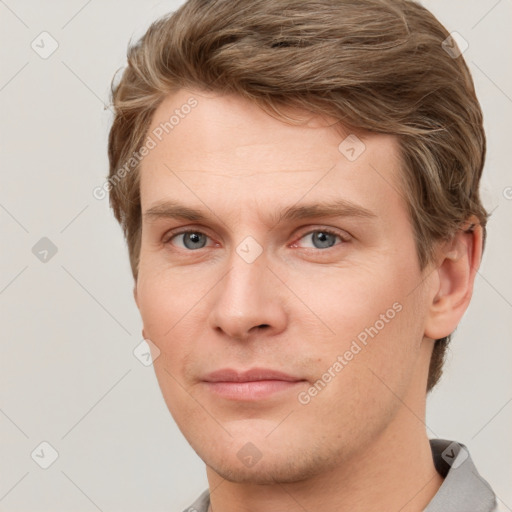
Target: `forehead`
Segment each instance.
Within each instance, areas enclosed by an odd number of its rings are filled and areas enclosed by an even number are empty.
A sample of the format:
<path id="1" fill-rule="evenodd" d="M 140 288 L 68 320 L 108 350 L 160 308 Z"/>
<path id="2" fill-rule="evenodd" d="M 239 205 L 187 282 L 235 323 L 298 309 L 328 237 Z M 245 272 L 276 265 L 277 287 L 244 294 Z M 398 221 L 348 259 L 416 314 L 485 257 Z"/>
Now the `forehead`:
<path id="1" fill-rule="evenodd" d="M 350 200 L 370 210 L 384 207 L 391 201 L 402 202 L 399 181 L 399 153 L 397 139 L 389 135 L 352 133 L 332 119 L 296 111 L 303 121 L 301 125 L 288 124 L 266 113 L 255 104 L 237 96 L 186 89 L 182 89 L 164 100 L 155 112 L 147 136 L 151 138 L 154 146 L 141 162 L 141 198 L 143 210 L 166 199 L 185 200 L 200 206 L 201 200 L 222 201 L 223 205 L 236 207 L 238 212 L 245 212 L 249 207 L 287 206 L 303 199 L 310 203 L 327 196 L 333 200 Z"/>

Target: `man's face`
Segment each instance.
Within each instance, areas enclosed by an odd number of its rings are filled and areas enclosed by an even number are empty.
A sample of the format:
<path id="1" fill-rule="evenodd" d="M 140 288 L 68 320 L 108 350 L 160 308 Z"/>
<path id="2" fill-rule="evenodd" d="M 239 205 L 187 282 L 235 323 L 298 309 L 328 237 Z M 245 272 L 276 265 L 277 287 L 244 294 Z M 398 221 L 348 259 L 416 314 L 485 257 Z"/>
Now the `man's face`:
<path id="1" fill-rule="evenodd" d="M 427 298 L 418 262 L 410 219 L 400 186 L 397 141 L 391 136 L 373 134 L 347 139 L 324 119 L 311 116 L 308 124 L 292 126 L 270 116 L 241 98 L 181 89 L 158 107 L 148 134 L 156 143 L 141 163 L 141 187 L 143 222 L 139 272 L 135 293 L 146 335 L 161 351 L 153 364 L 165 401 L 182 433 L 206 464 L 228 480 L 258 482 L 295 481 L 312 476 L 354 456 L 404 418 L 404 407 L 413 408 L 423 400 L 430 352 L 423 340 Z M 172 216 L 171 204 L 199 211 L 202 218 Z M 337 204 L 338 210 L 316 215 L 325 205 Z M 161 128 L 174 115 L 172 128 Z"/>

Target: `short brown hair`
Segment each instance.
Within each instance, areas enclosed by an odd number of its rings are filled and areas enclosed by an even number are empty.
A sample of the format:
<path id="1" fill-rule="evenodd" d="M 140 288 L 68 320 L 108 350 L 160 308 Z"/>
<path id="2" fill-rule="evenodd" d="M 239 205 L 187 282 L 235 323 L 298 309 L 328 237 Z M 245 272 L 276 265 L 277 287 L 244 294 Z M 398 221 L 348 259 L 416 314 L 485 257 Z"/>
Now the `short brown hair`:
<path id="1" fill-rule="evenodd" d="M 488 214 L 480 202 L 479 184 L 485 157 L 486 144 L 481 110 L 470 73 L 462 56 L 446 51 L 454 45 L 447 31 L 432 14 L 418 3 L 407 0 L 236 0 L 189 0 L 176 11 L 154 22 L 142 38 L 128 48 L 128 63 L 119 82 L 112 85 L 112 100 L 115 116 L 109 137 L 110 203 L 126 237 L 133 276 L 137 279 L 141 234 L 141 212 L 138 164 L 119 180 L 119 170 L 143 144 L 155 110 L 167 95 L 185 87 L 238 95 L 258 104 L 268 112 L 290 122 L 279 107 L 293 107 L 337 119 L 346 127 L 395 135 L 399 139 L 402 163 L 401 176 L 415 235 L 419 264 L 423 270 L 432 259 L 435 242 L 451 237 L 471 215 L 475 215 L 483 229 L 484 242 Z M 426 391 L 431 390 L 440 378 L 448 337 L 435 341 Z"/>

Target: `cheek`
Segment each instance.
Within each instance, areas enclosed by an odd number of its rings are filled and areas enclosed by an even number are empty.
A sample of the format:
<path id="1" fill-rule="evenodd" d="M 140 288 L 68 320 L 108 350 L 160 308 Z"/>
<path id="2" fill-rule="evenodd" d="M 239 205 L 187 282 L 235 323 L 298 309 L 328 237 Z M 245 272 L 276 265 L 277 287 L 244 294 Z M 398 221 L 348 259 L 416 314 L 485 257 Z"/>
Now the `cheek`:
<path id="1" fill-rule="evenodd" d="M 182 410 L 190 414 L 191 410 L 187 369 L 193 361 L 200 360 L 203 349 L 200 345 L 206 325 L 204 297 L 212 286 L 206 275 L 192 275 L 186 270 L 166 269 L 147 260 L 140 265 L 137 289 L 138 305 L 144 328 L 144 333 L 158 348 L 160 352 L 153 365 L 164 398 L 173 416 L 180 415 Z"/>
<path id="2" fill-rule="evenodd" d="M 184 367 L 190 358 L 197 355 L 197 348 L 194 343 L 195 336 L 190 336 L 189 332 L 190 322 L 196 310 L 191 308 L 197 301 L 191 295 L 198 292 L 191 282 L 185 289 L 179 278 L 179 273 L 173 272 L 148 271 L 148 263 L 140 265 L 137 287 L 137 301 L 144 328 L 144 333 L 158 348 L 159 354 L 152 364 L 164 399 L 170 412 L 180 427 L 185 417 L 195 417 L 183 372 Z"/>
<path id="3" fill-rule="evenodd" d="M 316 336 L 313 323 L 306 328 L 309 346 L 303 346 L 304 351 L 316 357 L 315 372 L 321 380 L 329 380 L 329 372 L 337 376 L 331 380 L 338 383 L 328 387 L 333 391 L 337 388 L 336 394 L 328 398 L 336 400 L 336 396 L 346 396 L 347 390 L 352 389 L 364 399 L 377 394 L 390 394 L 385 385 L 379 382 L 379 377 L 392 388 L 402 389 L 404 384 L 409 381 L 422 341 L 422 323 L 419 292 L 410 293 L 418 279 L 414 265 L 389 263 L 386 267 L 382 262 L 380 266 L 376 264 L 366 268 L 344 269 L 325 277 L 317 276 L 314 281 L 304 278 L 295 282 L 297 293 L 307 298 L 307 304 L 318 318 L 315 322 L 318 332 L 326 332 L 326 336 Z M 315 287 L 307 288 L 306 281 L 315 282 Z M 305 321 L 297 320 L 303 327 Z M 322 323 L 329 327 L 328 332 Z"/>
<path id="4" fill-rule="evenodd" d="M 183 322 L 188 322 L 200 309 L 200 301 L 208 292 L 208 280 L 196 272 L 195 275 L 187 270 L 168 268 L 151 258 L 141 258 L 137 287 L 137 301 L 146 334 L 155 343 L 165 344 L 166 340 L 173 338 Z"/>
<path id="5" fill-rule="evenodd" d="M 359 314 L 357 322 L 353 320 L 351 329 L 353 334 L 343 332 L 344 326 L 339 324 L 340 335 L 330 346 L 325 347 L 316 367 L 316 379 L 299 399 L 305 420 L 314 423 L 320 423 L 325 431 L 334 436 L 340 433 L 351 433 L 364 441 L 363 437 L 371 438 L 373 434 L 383 429 L 396 413 L 405 397 L 413 375 L 419 346 L 417 342 L 418 334 L 412 320 L 415 311 L 406 303 L 399 312 L 393 311 L 387 324 L 375 323 L 364 325 L 364 315 Z M 378 302 L 371 305 L 377 312 L 381 310 Z"/>
<path id="6" fill-rule="evenodd" d="M 376 328 L 379 332 L 385 330 L 401 316 L 400 311 L 407 300 L 407 282 L 412 280 L 407 276 L 407 268 L 400 270 L 390 262 L 386 265 L 381 261 L 370 265 L 348 268 L 312 269 L 311 273 L 305 272 L 298 273 L 292 281 L 295 294 L 304 301 L 303 306 L 297 303 L 296 310 L 304 309 L 304 304 L 308 307 L 311 318 L 315 317 L 317 323 L 323 332 L 329 333 L 324 327 L 328 327 L 330 332 L 328 344 L 332 341 L 351 340 L 360 334 L 363 342 L 367 329 L 374 333 Z M 296 319 L 301 323 L 306 316 L 302 315 Z"/>

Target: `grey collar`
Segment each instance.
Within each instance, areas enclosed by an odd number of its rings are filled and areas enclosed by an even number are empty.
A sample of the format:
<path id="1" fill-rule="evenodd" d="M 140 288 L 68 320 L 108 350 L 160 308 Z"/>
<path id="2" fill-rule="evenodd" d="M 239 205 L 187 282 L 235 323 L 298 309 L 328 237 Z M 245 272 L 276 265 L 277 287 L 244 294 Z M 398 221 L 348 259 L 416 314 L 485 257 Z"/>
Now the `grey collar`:
<path id="1" fill-rule="evenodd" d="M 473 462 L 465 445 L 454 441 L 439 439 L 431 439 L 430 443 L 435 467 L 439 474 L 444 477 L 444 481 L 436 494 L 423 512 L 468 512 L 494 512 L 497 508 L 496 496 L 487 481 L 480 476 Z"/>

